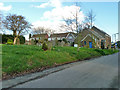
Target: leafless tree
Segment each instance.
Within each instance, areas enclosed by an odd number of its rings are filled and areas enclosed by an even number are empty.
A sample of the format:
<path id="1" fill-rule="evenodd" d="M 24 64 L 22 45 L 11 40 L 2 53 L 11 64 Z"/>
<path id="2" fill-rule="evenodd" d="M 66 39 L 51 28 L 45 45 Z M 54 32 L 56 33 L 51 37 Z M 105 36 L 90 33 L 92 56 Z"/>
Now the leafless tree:
<path id="1" fill-rule="evenodd" d="M 13 31 L 13 35 L 15 36 L 14 40 L 14 44 L 16 44 L 16 40 L 19 39 L 19 36 L 24 34 L 28 33 L 29 29 L 30 31 L 31 25 L 28 21 L 26 21 L 25 17 L 24 17 L 20 15 L 12 14 L 14 15 L 10 14 L 4 18 L 6 19 L 2 21 L 4 22 L 3 23 L 5 27 L 9 30 Z M 19 43 L 18 41 L 17 44 Z"/>
<path id="2" fill-rule="evenodd" d="M 0 10 L 0 32 L 2 28 L 2 14 Z"/>
<path id="3" fill-rule="evenodd" d="M 93 23 L 95 20 L 96 16 L 92 10 L 91 10 L 87 13 L 86 17 L 86 21 L 90 26 L 91 29 L 93 25 Z"/>
<path id="4" fill-rule="evenodd" d="M 37 28 L 33 28 L 31 33 L 34 34 L 46 34 L 44 33 L 50 34 L 54 32 L 53 30 L 43 27 L 35 27 Z"/>
<path id="5" fill-rule="evenodd" d="M 4 32 L 3 27 L 2 20 L 3 22 L 3 14 L 1 10 L 0 12 L 0 32 Z"/>
<path id="6" fill-rule="evenodd" d="M 75 31 L 77 33 L 81 32 L 81 31 L 83 27 L 83 22 L 81 22 L 79 21 L 79 17 L 81 10 L 79 7 L 81 6 L 77 3 L 75 3 L 76 9 L 75 7 L 75 12 L 71 11 L 70 14 L 71 12 L 72 17 L 66 17 L 68 18 L 63 17 L 63 22 L 64 20 L 65 24 L 63 24 L 62 23 L 61 28 L 69 29 L 67 30 Z"/>
<path id="7" fill-rule="evenodd" d="M 41 34 L 46 33 L 44 29 L 44 27 L 35 27 L 37 28 L 32 28 L 32 34 Z"/>

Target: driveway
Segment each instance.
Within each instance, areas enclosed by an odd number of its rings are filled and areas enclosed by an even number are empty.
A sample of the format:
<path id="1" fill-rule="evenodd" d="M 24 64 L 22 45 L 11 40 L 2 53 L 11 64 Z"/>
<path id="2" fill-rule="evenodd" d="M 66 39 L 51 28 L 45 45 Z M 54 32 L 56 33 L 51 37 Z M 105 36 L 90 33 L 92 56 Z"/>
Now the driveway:
<path id="1" fill-rule="evenodd" d="M 112 88 L 117 88 L 118 86 L 118 54 L 117 52 L 116 54 L 105 56 L 88 61 L 84 62 L 80 64 L 75 65 L 69 68 L 67 68 L 61 71 L 53 73 L 49 75 L 42 78 L 41 78 L 24 83 L 25 84 L 18 85 L 15 87 L 13 88 Z"/>

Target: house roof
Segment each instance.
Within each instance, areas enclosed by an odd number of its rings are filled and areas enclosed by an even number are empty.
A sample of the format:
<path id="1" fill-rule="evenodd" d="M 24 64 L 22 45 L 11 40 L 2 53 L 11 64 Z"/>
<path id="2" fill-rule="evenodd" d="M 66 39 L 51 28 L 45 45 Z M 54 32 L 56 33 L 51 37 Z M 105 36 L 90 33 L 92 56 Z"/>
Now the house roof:
<path id="1" fill-rule="evenodd" d="M 105 38 L 98 33 L 93 30 L 87 28 L 85 29 L 83 30 L 82 33 L 83 35 L 81 36 L 85 37 L 87 34 L 83 32 L 86 30 L 88 32 L 92 33 L 92 34 L 98 38 Z"/>
<path id="2" fill-rule="evenodd" d="M 108 35 L 109 36 L 107 33 L 102 30 L 98 29 L 97 27 L 93 26 L 91 30 L 93 30 L 93 32 L 95 32 L 99 34 L 100 35 L 105 38 L 105 35 Z"/>
<path id="3" fill-rule="evenodd" d="M 105 38 L 103 36 L 96 32 L 89 29 L 87 30 L 89 31 L 97 37 L 100 38 Z"/>
<path id="4" fill-rule="evenodd" d="M 67 33 L 53 33 L 55 34 L 51 34 L 50 37 L 65 37 L 69 34 Z"/>
<path id="5" fill-rule="evenodd" d="M 55 33 L 50 35 L 50 37 L 68 37 L 66 36 L 70 33 L 75 34 L 73 32 L 69 32 L 67 33 Z"/>
<path id="6" fill-rule="evenodd" d="M 91 36 L 90 34 L 87 34 L 81 41 L 85 40 L 88 36 L 92 37 Z"/>
<path id="7" fill-rule="evenodd" d="M 44 37 L 49 34 L 36 34 L 31 37 L 32 38 L 40 37 Z"/>

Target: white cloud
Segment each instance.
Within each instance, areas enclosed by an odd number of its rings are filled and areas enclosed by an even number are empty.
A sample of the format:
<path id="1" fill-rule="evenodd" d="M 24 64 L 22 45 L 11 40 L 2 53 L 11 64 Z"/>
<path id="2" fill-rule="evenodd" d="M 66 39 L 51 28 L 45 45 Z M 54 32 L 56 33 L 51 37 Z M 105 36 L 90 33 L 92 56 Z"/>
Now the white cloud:
<path id="1" fill-rule="evenodd" d="M 45 8 L 50 6 L 53 7 L 61 7 L 61 2 L 58 0 L 49 0 L 49 1 L 38 6 L 34 6 L 33 4 L 33 7 L 40 8 Z"/>
<path id="2" fill-rule="evenodd" d="M 77 12 L 79 20 L 80 21 L 84 20 L 84 15 L 82 11 L 80 11 L 80 7 L 74 6 L 64 6 L 66 7 L 56 8 L 55 8 L 51 11 L 46 11 L 43 15 L 43 16 L 45 19 L 56 20 L 60 20 L 64 18 L 62 17 L 66 18 L 69 18 L 74 19 L 75 12 L 76 13 Z M 76 10 L 77 10 L 78 11 L 76 11 Z"/>
<path id="3" fill-rule="evenodd" d="M 59 21 L 54 21 L 52 22 L 48 20 L 49 21 L 37 21 L 33 23 L 32 22 L 33 27 L 43 27 L 48 28 L 55 31 L 56 32 L 60 32 L 60 30 L 59 26 L 61 22 Z"/>
<path id="4" fill-rule="evenodd" d="M 78 17 L 79 23 L 83 23 L 81 22 L 83 21 L 85 16 L 84 15 L 82 11 L 80 11 L 81 8 L 77 6 L 72 5 L 70 6 L 62 6 L 62 5 L 59 1 L 59 0 L 56 1 L 57 0 L 52 0 L 54 1 L 50 0 L 53 2 L 49 5 L 56 7 L 54 8 L 50 11 L 47 11 L 43 13 L 43 18 L 42 16 L 40 20 L 33 23 L 34 27 L 42 26 L 53 29 L 54 30 L 56 31 L 54 32 L 64 32 L 62 31 L 61 31 L 60 26 L 61 24 L 65 24 L 65 22 L 61 20 L 63 20 L 63 16 L 65 18 L 69 18 L 74 19 L 74 14 L 75 16 L 76 12 L 78 13 Z M 44 3 L 39 7 L 46 7 L 48 4 L 49 3 Z M 57 4 L 55 6 L 55 1 Z M 64 31 L 66 31 L 65 29 Z"/>
<path id="5" fill-rule="evenodd" d="M 34 6 L 32 7 L 41 8 L 46 8 L 44 7 L 48 6 L 49 3 L 44 3 L 38 6 Z"/>
<path id="6" fill-rule="evenodd" d="M 61 2 L 58 0 L 52 0 L 50 1 L 51 5 L 52 6 L 58 8 L 56 7 L 61 7 Z"/>
<path id="7" fill-rule="evenodd" d="M 11 10 L 12 6 L 11 5 L 7 6 L 6 5 L 5 7 L 3 3 L 0 3 L 0 10 L 4 11 L 8 11 Z"/>

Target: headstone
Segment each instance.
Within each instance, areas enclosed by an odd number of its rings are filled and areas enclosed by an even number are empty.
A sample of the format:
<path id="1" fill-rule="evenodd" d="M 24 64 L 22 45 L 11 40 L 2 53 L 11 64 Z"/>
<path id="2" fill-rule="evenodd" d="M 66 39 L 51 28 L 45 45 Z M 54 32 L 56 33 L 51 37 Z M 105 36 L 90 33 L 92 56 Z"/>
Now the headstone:
<path id="1" fill-rule="evenodd" d="M 48 48 L 50 51 L 52 48 L 52 42 L 47 42 Z"/>
<path id="2" fill-rule="evenodd" d="M 54 39 L 53 41 L 50 42 L 52 42 L 52 46 L 55 46 L 56 44 Z"/>
<path id="3" fill-rule="evenodd" d="M 48 41 L 51 41 L 51 38 L 48 38 Z"/>
<path id="4" fill-rule="evenodd" d="M 78 47 L 78 44 L 74 44 L 74 47 Z"/>
<path id="5" fill-rule="evenodd" d="M 58 42 L 58 46 L 61 46 L 61 42 Z"/>
<path id="6" fill-rule="evenodd" d="M 31 45 L 35 45 L 35 42 L 32 38 L 31 43 Z"/>
<path id="7" fill-rule="evenodd" d="M 62 48 L 64 46 L 65 42 L 63 40 L 61 43 Z"/>

